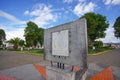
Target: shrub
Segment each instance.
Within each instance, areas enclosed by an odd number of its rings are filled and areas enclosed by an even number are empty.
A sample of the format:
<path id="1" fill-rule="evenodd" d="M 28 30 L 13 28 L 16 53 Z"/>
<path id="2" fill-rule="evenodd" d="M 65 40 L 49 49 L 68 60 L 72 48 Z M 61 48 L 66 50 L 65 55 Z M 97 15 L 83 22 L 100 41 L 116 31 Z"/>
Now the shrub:
<path id="1" fill-rule="evenodd" d="M 95 41 L 94 46 L 97 48 L 103 47 L 103 42 L 101 41 Z"/>

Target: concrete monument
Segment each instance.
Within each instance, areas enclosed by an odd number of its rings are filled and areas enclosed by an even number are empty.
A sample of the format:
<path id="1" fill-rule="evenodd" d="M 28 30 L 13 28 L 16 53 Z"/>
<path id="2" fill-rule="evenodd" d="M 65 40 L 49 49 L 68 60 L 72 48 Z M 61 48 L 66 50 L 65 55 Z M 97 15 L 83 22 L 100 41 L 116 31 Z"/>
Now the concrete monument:
<path id="1" fill-rule="evenodd" d="M 87 44 L 87 30 L 86 19 L 80 19 L 78 20 L 64 24 L 47 29 L 45 31 L 44 41 L 45 57 L 46 60 L 51 61 L 51 66 L 48 66 L 47 69 L 47 76 L 48 80 L 80 80 L 84 80 L 85 76 L 86 76 L 87 66 L 87 51 L 88 53 Z M 74 71 L 74 66 L 80 67 L 80 70 L 78 71 Z"/>

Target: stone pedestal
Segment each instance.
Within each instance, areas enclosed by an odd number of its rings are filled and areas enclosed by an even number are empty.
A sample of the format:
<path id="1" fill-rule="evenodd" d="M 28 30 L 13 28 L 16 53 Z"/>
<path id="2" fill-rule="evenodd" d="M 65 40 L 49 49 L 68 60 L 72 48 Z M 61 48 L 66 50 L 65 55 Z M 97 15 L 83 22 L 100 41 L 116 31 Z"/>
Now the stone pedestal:
<path id="1" fill-rule="evenodd" d="M 46 70 L 47 76 L 47 80 L 75 80 L 75 72 L 66 71 L 61 69 L 59 69 L 52 67 L 47 67 Z"/>
<path id="2" fill-rule="evenodd" d="M 89 71 L 85 71 L 82 75 L 80 79 L 75 79 L 78 80 L 86 80 L 87 76 L 87 72 Z"/>
<path id="3" fill-rule="evenodd" d="M 48 67 L 46 68 L 47 80 L 85 80 L 87 76 L 86 73 L 87 75 L 87 71 L 78 73 L 76 71 L 64 70 L 52 67 Z"/>

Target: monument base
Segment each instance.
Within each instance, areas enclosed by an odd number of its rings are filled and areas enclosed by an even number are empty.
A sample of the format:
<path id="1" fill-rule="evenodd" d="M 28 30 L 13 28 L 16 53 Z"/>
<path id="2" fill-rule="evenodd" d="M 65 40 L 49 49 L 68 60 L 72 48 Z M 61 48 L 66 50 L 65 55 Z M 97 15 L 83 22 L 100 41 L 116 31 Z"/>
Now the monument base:
<path id="1" fill-rule="evenodd" d="M 46 68 L 47 80 L 85 80 L 87 76 L 87 71 L 83 72 L 80 71 L 80 73 L 75 71 L 65 70 L 60 69 L 53 67 L 51 67 L 47 66 Z"/>

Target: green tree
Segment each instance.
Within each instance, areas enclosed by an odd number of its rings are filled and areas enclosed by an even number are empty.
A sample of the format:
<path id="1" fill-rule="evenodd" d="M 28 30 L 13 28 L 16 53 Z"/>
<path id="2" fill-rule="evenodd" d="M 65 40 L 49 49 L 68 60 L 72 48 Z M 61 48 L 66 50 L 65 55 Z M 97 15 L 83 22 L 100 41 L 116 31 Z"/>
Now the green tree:
<path id="1" fill-rule="evenodd" d="M 38 37 L 38 26 L 33 22 L 29 21 L 27 24 L 27 27 L 25 29 L 25 33 L 24 34 L 26 42 L 26 45 L 30 47 L 31 46 L 36 46 Z"/>
<path id="2" fill-rule="evenodd" d="M 44 41 L 44 29 L 43 28 L 39 28 L 38 41 L 40 44 L 42 48 Z"/>
<path id="3" fill-rule="evenodd" d="M 83 16 L 80 18 L 86 18 L 87 20 L 87 27 L 88 37 L 88 41 L 89 45 L 94 45 L 95 40 L 101 38 L 105 37 L 105 32 L 107 27 L 108 28 L 109 25 L 107 19 L 106 21 L 106 17 L 100 14 L 96 14 L 91 12 L 89 13 L 87 13 Z"/>
<path id="4" fill-rule="evenodd" d="M 13 44 L 13 48 L 16 49 L 18 49 L 19 44 L 20 40 L 20 38 L 16 37 L 16 38 L 8 40 L 7 42 L 11 44 Z"/>
<path id="5" fill-rule="evenodd" d="M 6 35 L 4 30 L 2 29 L 0 29 L 0 46 L 3 45 L 3 41 L 6 39 Z"/>
<path id="6" fill-rule="evenodd" d="M 27 27 L 25 29 L 25 33 L 24 34 L 26 41 L 26 46 L 29 47 L 35 46 L 35 48 L 38 42 L 39 42 L 41 46 L 43 46 L 44 38 L 44 29 L 42 28 L 38 28 L 38 26 L 33 22 L 30 21 L 27 23 Z"/>
<path id="7" fill-rule="evenodd" d="M 21 48 L 24 44 L 24 40 L 20 39 L 19 42 L 19 46 L 21 46 Z"/>
<path id="8" fill-rule="evenodd" d="M 103 42 L 101 41 L 95 41 L 94 46 L 97 48 L 99 48 L 103 46 Z"/>
<path id="9" fill-rule="evenodd" d="M 24 41 L 25 40 L 20 39 L 19 42 L 19 46 L 21 47 L 21 51 L 23 51 Z"/>
<path id="10" fill-rule="evenodd" d="M 116 20 L 114 24 L 114 28 L 115 32 L 114 30 L 115 37 L 120 38 L 120 15 Z"/>

